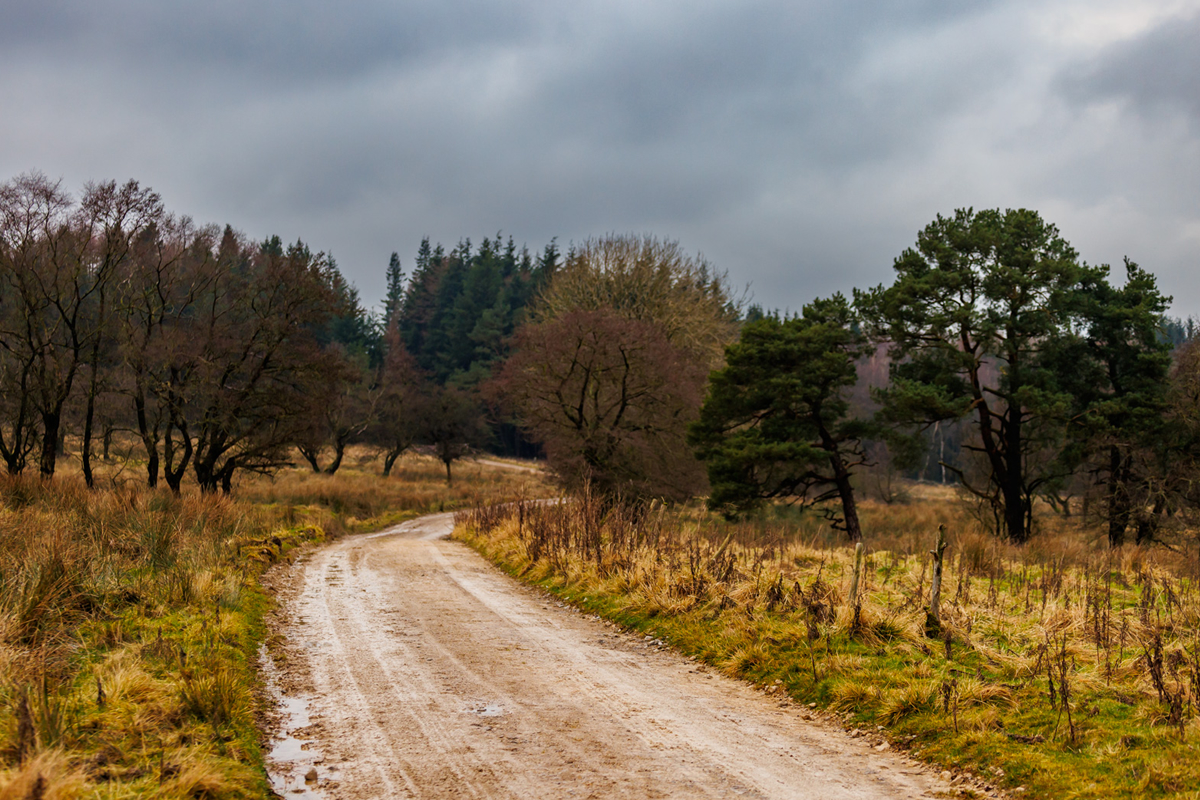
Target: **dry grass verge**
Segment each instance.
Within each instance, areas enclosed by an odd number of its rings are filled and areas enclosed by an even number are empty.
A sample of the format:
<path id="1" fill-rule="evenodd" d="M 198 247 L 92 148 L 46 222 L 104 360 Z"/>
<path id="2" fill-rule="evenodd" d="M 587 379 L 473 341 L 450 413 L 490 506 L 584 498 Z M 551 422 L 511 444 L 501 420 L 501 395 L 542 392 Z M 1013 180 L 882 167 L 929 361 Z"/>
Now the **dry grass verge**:
<path id="1" fill-rule="evenodd" d="M 258 729 L 256 657 L 264 635 L 262 619 L 271 601 L 258 583 L 262 570 L 304 543 L 401 520 L 424 512 L 545 492 L 536 474 L 465 467 L 448 490 L 439 463 L 413 456 L 400 463 L 390 480 L 352 466 L 332 478 L 292 469 L 276 477 L 244 480 L 231 498 L 146 490 L 110 477 L 107 491 L 88 491 L 78 479 L 0 478 L 0 798 L 245 798 L 268 796 Z"/>
<path id="2" fill-rule="evenodd" d="M 237 485 L 235 495 L 244 502 L 280 509 L 285 515 L 307 507 L 321 508 L 335 516 L 345 529 L 353 532 L 380 529 L 420 514 L 508 501 L 520 497 L 540 497 L 554 494 L 543 476 L 524 469 L 506 469 L 495 465 L 466 460 L 454 463 L 454 483 L 446 485 L 444 466 L 432 457 L 410 454 L 398 459 L 388 479 L 379 475 L 378 456 L 368 449 L 353 448 L 347 456 L 349 464 L 332 476 L 314 473 L 308 469 L 286 469 L 273 477 L 247 476 Z"/>
<path id="3" fill-rule="evenodd" d="M 943 499 L 900 508 L 867 505 L 864 529 L 877 531 L 866 558 L 857 603 L 848 602 L 854 551 L 832 542 L 817 517 L 731 526 L 695 508 L 635 512 L 584 498 L 572 504 L 481 509 L 461 514 L 456 534 L 506 570 L 591 611 L 662 639 L 729 674 L 768 687 L 780 684 L 798 701 L 815 702 L 842 715 L 848 727 L 885 728 L 893 743 L 932 763 L 969 769 L 1024 796 L 1054 798 L 1191 797 L 1200 783 L 1200 626 L 1200 602 L 1194 561 L 1132 546 L 1118 552 L 1091 548 L 1075 522 L 1043 520 L 1043 535 L 1022 550 L 1005 547 L 977 528 L 964 508 Z M 927 552 L 941 522 L 954 534 L 942 591 L 946 638 L 927 639 L 923 626 L 932 570 Z"/>

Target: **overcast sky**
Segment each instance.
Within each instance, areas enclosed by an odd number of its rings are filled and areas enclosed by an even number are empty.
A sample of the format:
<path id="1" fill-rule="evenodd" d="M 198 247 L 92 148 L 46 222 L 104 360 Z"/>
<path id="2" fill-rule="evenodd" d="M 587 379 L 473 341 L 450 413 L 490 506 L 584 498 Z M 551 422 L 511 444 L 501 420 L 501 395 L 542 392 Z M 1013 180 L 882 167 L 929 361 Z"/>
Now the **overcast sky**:
<path id="1" fill-rule="evenodd" d="M 123 0 L 0 0 L 0 181 L 37 168 L 77 192 L 86 180 L 134 178 L 159 191 L 169 209 L 204 222 L 229 223 L 258 239 L 274 233 L 332 253 L 370 305 L 380 301 L 389 254 L 397 250 L 407 270 L 423 235 L 449 245 L 502 232 L 533 249 L 611 232 L 651 232 L 702 254 L 767 307 L 797 308 L 817 295 L 890 281 L 892 261 L 936 215 L 964 206 L 1037 208 L 1089 262 L 1119 264 L 1125 254 L 1157 274 L 1178 315 L 1200 313 L 1200 0 L 781 1 L 477 0 L 206 0 L 202 3 Z"/>

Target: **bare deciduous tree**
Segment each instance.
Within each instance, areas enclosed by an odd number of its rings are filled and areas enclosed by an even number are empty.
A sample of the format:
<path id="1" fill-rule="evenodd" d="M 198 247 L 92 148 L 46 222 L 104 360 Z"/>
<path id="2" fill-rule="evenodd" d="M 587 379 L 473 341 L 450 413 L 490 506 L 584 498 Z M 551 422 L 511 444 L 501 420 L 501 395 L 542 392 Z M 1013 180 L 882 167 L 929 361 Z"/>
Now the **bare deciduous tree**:
<path id="1" fill-rule="evenodd" d="M 706 365 L 671 343 L 665 331 L 654 322 L 631 320 L 612 310 L 569 311 L 557 319 L 524 327 L 517 335 L 516 354 L 506 363 L 493 389 L 513 408 L 522 424 L 543 442 L 550 463 L 569 488 L 578 489 L 586 483 L 607 494 L 682 499 L 704 488 L 703 468 L 686 444 L 687 425 L 697 418 L 707 371 Z"/>

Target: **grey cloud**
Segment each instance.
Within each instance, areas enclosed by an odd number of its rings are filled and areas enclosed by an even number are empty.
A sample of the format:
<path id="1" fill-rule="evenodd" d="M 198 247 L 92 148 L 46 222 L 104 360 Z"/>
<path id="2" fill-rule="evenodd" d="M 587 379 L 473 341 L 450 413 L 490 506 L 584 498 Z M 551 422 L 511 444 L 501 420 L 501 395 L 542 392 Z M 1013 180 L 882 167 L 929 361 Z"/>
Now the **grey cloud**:
<path id="1" fill-rule="evenodd" d="M 929 122 L 980 93 L 988 82 L 1002 80 L 1006 65 L 976 50 L 966 59 L 976 68 L 944 70 L 932 76 L 915 63 L 899 63 L 874 86 L 854 86 L 855 68 L 886 39 L 914 35 L 983 13 L 994 4 L 980 4 L 948 11 L 946 4 L 880 5 L 876 3 L 796 4 L 763 2 L 693 12 L 675 29 L 609 30 L 595 40 L 587 56 L 559 71 L 546 90 L 562 126 L 581 130 L 599 144 L 669 140 L 675 136 L 743 149 L 780 144 L 779 131 L 831 158 L 860 157 L 863 146 L 883 151 L 903 147 L 923 119 Z M 903 83 L 910 76 L 922 84 L 925 103 L 913 103 Z M 942 65 L 955 59 L 955 53 L 927 53 L 929 60 Z"/>
<path id="2" fill-rule="evenodd" d="M 212 68 L 225 76 L 234 75 L 281 84 L 342 79 L 391 64 L 411 62 L 427 56 L 485 47 L 494 42 L 521 40 L 536 24 L 548 3 L 501 4 L 477 0 L 460 0 L 452 5 L 436 0 L 421 0 L 399 3 L 376 0 L 346 4 L 315 0 L 212 0 L 182 4 L 152 0 L 129 0 L 113 2 L 51 2 L 5 11 L 0 18 L 0 51 L 36 53 L 49 59 L 84 55 L 145 72 L 144 78 L 153 78 L 155 72 Z"/>
<path id="3" fill-rule="evenodd" d="M 1089 119 L 1091 98 L 1113 96 L 1116 65 L 1133 58 L 1134 45 L 1075 70 L 1072 87 L 1050 75 L 1063 61 L 1027 32 L 1032 5 L 1019 0 L 872 3 L 684 0 L 485 3 L 479 0 L 335 4 L 314 0 L 190 3 L 133 2 L 47 3 L 0 10 L 0 108 L 20 108 L 0 130 L 0 178 L 36 166 L 77 188 L 86 179 L 135 177 L 160 191 L 171 208 L 205 221 L 231 222 L 256 238 L 276 233 L 333 252 L 368 301 L 380 296 L 388 253 L 397 249 L 407 264 L 423 234 L 452 245 L 461 236 L 483 237 L 500 229 L 537 248 L 557 234 L 562 243 L 610 231 L 650 231 L 702 252 L 768 304 L 796 308 L 818 295 L 889 279 L 891 260 L 935 214 L 962 205 L 1040 207 L 1091 260 L 1118 261 L 1123 252 L 1099 252 L 1128 232 L 1128 252 L 1146 264 L 1178 273 L 1196 246 L 1186 235 L 1196 192 L 1195 139 L 1155 140 L 1123 114 L 1097 122 Z M 1158 220 L 1151 234 L 1139 234 L 1148 215 Z"/>
<path id="4" fill-rule="evenodd" d="M 1142 114 L 1183 113 L 1190 116 L 1194 124 L 1200 125 L 1200 13 L 1187 18 L 1173 18 L 1138 37 L 1109 47 L 1092 61 L 1079 67 L 1064 78 L 1064 87 L 1069 95 L 1078 100 L 1097 100 L 1115 98 L 1127 100 Z"/>

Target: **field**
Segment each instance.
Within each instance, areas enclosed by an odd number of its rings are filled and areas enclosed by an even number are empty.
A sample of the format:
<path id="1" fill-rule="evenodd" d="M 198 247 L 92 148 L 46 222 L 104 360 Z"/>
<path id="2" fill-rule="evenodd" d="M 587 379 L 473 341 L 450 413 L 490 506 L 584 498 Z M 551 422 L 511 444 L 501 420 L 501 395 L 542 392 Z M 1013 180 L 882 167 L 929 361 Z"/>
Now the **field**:
<path id="1" fill-rule="evenodd" d="M 729 524 L 695 506 L 630 510 L 588 497 L 560 506 L 494 506 L 511 498 L 547 496 L 551 491 L 536 475 L 464 462 L 447 488 L 440 463 L 419 457 L 404 458 L 386 482 L 364 451 L 332 478 L 300 470 L 242 480 L 231 498 L 147 491 L 123 473 L 108 475 L 102 491 L 87 491 L 75 477 L 0 481 L 0 798 L 259 797 L 265 795 L 255 663 L 270 600 L 258 583 L 262 571 L 308 542 L 379 528 L 425 511 L 463 509 L 458 535 L 515 575 L 759 686 L 825 709 L 843 724 L 946 768 L 967 770 L 1016 797 L 1193 797 L 1200 782 L 1200 603 L 1196 541 L 1183 536 L 1163 546 L 1110 551 L 1087 521 L 1042 512 L 1036 537 L 1022 549 L 999 544 L 951 492 L 915 486 L 909 505 L 866 503 L 861 511 L 868 541 L 855 600 L 850 599 L 854 556 L 819 514 L 773 513 L 751 522 Z M 925 628 L 932 572 L 929 551 L 942 524 L 949 536 L 941 604 L 943 635 L 929 637 Z"/>
<path id="2" fill-rule="evenodd" d="M 546 492 L 536 475 L 469 464 L 456 465 L 456 484 L 447 488 L 441 463 L 416 456 L 403 459 L 385 481 L 368 453 L 362 453 L 334 477 L 289 469 L 275 478 L 251 477 L 237 485 L 232 499 L 185 491 L 182 497 L 138 487 L 129 471 L 106 473 L 101 491 L 88 491 L 76 477 L 66 475 L 45 483 L 35 478 L 0 478 L 0 798 L 258 798 L 267 794 L 256 715 L 260 712 L 256 658 L 264 636 L 262 619 L 271 602 L 258 583 L 263 570 L 305 543 L 383 526 L 420 513 L 488 503 Z"/>
<path id="3" fill-rule="evenodd" d="M 963 792 L 1005 789 L 1014 796 L 1080 798 L 1197 796 L 1200 774 L 1196 746 L 1200 739 L 1200 601 L 1194 540 L 1168 547 L 1107 549 L 1085 521 L 1045 514 L 1038 519 L 1039 534 L 1023 549 L 1001 545 L 951 493 L 927 493 L 908 505 L 865 504 L 862 514 L 868 541 L 855 600 L 850 599 L 855 557 L 818 514 L 781 514 L 733 525 L 694 507 L 632 511 L 586 498 L 568 505 L 483 509 L 461 515 L 457 535 L 510 572 L 588 610 L 662 640 L 734 676 L 823 708 L 851 730 L 888 737 L 891 745 L 944 768 L 968 770 L 980 778 Z M 950 540 L 941 595 L 942 634 L 927 636 L 926 616 L 932 577 L 931 556 L 939 525 L 946 525 Z"/>

